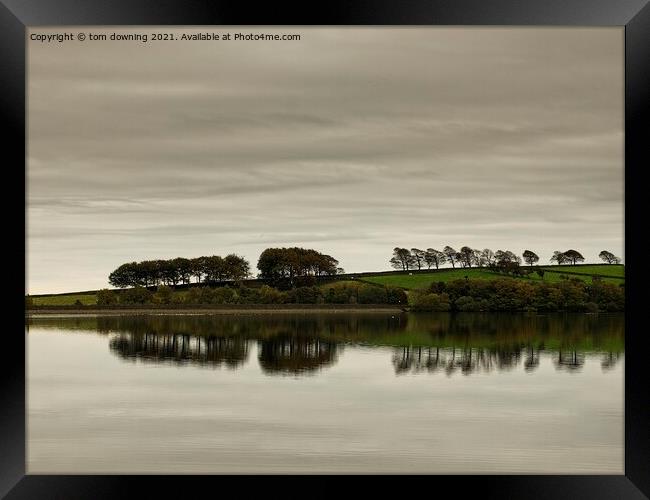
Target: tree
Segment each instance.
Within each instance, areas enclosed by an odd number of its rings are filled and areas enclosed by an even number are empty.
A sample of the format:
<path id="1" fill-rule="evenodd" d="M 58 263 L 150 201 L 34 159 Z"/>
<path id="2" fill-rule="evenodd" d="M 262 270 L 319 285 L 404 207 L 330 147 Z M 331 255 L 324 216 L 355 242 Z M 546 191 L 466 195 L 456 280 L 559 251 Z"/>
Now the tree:
<path id="1" fill-rule="evenodd" d="M 398 269 L 400 268 L 406 271 L 412 268 L 415 264 L 415 259 L 411 252 L 406 248 L 395 247 L 393 251 L 393 256 L 390 261 L 393 266 Z M 396 267 L 399 265 L 400 267 Z"/>
<path id="2" fill-rule="evenodd" d="M 482 251 L 477 249 L 473 249 L 471 255 L 471 261 L 474 265 L 478 267 L 482 267 L 485 263 L 483 259 Z"/>
<path id="3" fill-rule="evenodd" d="M 519 274 L 519 266 L 521 262 L 521 258 L 513 253 L 512 251 L 505 250 L 498 250 L 495 254 L 496 265 L 496 269 L 502 272 L 506 273 Z"/>
<path id="4" fill-rule="evenodd" d="M 125 288 L 137 284 L 138 266 L 137 262 L 132 262 L 130 263 L 126 263 L 121 265 L 109 275 L 109 283 L 113 286 L 120 288 Z"/>
<path id="5" fill-rule="evenodd" d="M 432 248 L 428 248 L 425 253 L 424 259 L 429 269 L 430 269 L 432 265 L 435 265 L 436 269 L 438 269 L 440 265 L 446 263 L 446 257 L 444 253 L 439 251 Z"/>
<path id="6" fill-rule="evenodd" d="M 264 250 L 258 259 L 257 268 L 260 272 L 259 277 L 273 283 L 284 286 L 288 285 L 293 286 L 295 282 L 295 278 L 311 276 L 328 275 L 337 275 L 339 262 L 330 255 L 323 254 L 315 250 L 296 247 L 282 248 L 269 248 Z M 250 272 L 245 265 L 240 271 Z"/>
<path id="7" fill-rule="evenodd" d="M 423 250 L 415 248 L 411 248 L 411 253 L 419 271 L 422 267 L 423 263 L 425 263 L 426 252 Z"/>
<path id="8" fill-rule="evenodd" d="M 288 277 L 288 271 L 284 255 L 285 253 L 282 248 L 268 248 L 263 251 L 258 260 L 257 267 L 260 272 L 260 278 L 270 280 Z"/>
<path id="9" fill-rule="evenodd" d="M 493 265 L 495 262 L 495 255 L 493 251 L 491 250 L 486 248 L 481 251 L 481 257 L 482 265 L 489 266 Z"/>
<path id="10" fill-rule="evenodd" d="M 565 254 L 565 253 L 556 250 L 550 260 L 551 262 L 555 262 L 559 265 L 569 262 L 569 260 Z"/>
<path id="11" fill-rule="evenodd" d="M 161 279 L 161 271 L 159 261 L 151 260 L 138 262 L 136 269 L 137 278 L 136 280 L 136 284 L 146 287 L 152 285 L 157 285 Z"/>
<path id="12" fill-rule="evenodd" d="M 401 260 L 396 257 L 392 257 L 389 261 L 389 262 L 394 269 L 398 269 L 405 270 L 405 266 L 403 264 Z"/>
<path id="13" fill-rule="evenodd" d="M 196 277 L 197 283 L 200 283 L 205 274 L 205 265 L 207 257 L 204 256 L 190 259 L 191 273 L 192 276 Z"/>
<path id="14" fill-rule="evenodd" d="M 527 264 L 531 266 L 537 262 L 539 261 L 539 257 L 533 252 L 529 250 L 525 250 L 522 255 L 524 260 Z"/>
<path id="15" fill-rule="evenodd" d="M 248 261 L 242 257 L 235 254 L 228 254 L 223 260 L 225 271 L 225 277 L 232 280 L 237 281 L 247 278 L 250 274 L 250 265 Z"/>
<path id="16" fill-rule="evenodd" d="M 574 265 L 578 262 L 583 262 L 585 259 L 578 251 L 571 249 L 564 252 L 565 257 Z"/>
<path id="17" fill-rule="evenodd" d="M 621 259 L 610 252 L 605 250 L 604 250 L 599 253 L 599 257 L 604 261 L 609 264 L 620 264 L 621 260 Z"/>
<path id="18" fill-rule="evenodd" d="M 186 258 L 178 257 L 173 260 L 173 264 L 176 269 L 178 277 L 183 284 L 189 284 L 192 274 L 192 261 Z"/>
<path id="19" fill-rule="evenodd" d="M 453 268 L 455 268 L 455 263 L 457 259 L 457 254 L 456 250 L 449 246 L 445 246 L 443 250 L 443 252 L 445 255 L 447 260 L 451 263 Z"/>
<path id="20" fill-rule="evenodd" d="M 212 282 L 227 280 L 227 267 L 222 256 L 213 255 L 203 259 L 203 270 L 206 282 Z"/>
<path id="21" fill-rule="evenodd" d="M 462 263 L 463 267 L 467 267 L 471 268 L 472 264 L 475 260 L 474 256 L 475 256 L 473 249 L 467 246 L 463 246 L 458 254 L 457 254 L 460 261 Z"/>
<path id="22" fill-rule="evenodd" d="M 497 250 L 494 257 L 497 265 L 505 263 L 512 263 L 521 264 L 521 258 L 516 255 L 511 251 L 507 250 Z"/>
<path id="23" fill-rule="evenodd" d="M 176 285 L 180 279 L 180 276 L 177 268 L 173 260 L 160 260 L 156 261 L 157 268 L 159 277 L 162 282 L 167 285 Z"/>
<path id="24" fill-rule="evenodd" d="M 336 259 L 329 255 L 323 254 L 319 254 L 317 252 L 315 267 L 315 275 L 330 275 L 343 274 L 342 270 L 340 274 L 337 269 L 342 269 L 337 267 L 339 263 Z"/>

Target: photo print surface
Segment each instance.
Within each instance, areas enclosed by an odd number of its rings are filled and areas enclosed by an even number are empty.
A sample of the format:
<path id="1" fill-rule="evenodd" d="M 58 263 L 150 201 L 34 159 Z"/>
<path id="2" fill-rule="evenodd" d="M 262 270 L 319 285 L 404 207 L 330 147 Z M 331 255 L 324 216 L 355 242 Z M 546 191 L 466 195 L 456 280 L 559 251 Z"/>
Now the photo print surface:
<path id="1" fill-rule="evenodd" d="M 622 474 L 624 463 L 624 32 L 622 28 L 306 27 L 74 27 L 28 29 L 27 132 L 27 452 L 29 473 L 78 473 L 365 472 Z"/>

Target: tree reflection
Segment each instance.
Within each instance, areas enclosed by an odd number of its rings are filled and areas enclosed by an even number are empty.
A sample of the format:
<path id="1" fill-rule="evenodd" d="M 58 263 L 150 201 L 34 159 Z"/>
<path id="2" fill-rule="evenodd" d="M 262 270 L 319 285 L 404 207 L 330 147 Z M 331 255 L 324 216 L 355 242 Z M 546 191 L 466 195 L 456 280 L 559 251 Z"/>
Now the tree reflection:
<path id="1" fill-rule="evenodd" d="M 342 345 L 316 337 L 303 337 L 286 334 L 259 341 L 259 363 L 264 372 L 270 374 L 291 374 L 295 375 L 318 370 L 325 366 L 334 364 L 338 359 L 338 352 L 342 351 Z"/>
<path id="2" fill-rule="evenodd" d="M 501 372 L 512 370 L 522 365 L 526 372 L 532 372 L 540 367 L 540 353 L 545 351 L 543 347 L 536 347 L 531 345 L 499 348 L 487 348 L 466 346 L 460 347 L 428 347 L 408 346 L 396 347 L 393 351 L 392 362 L 396 375 L 425 372 L 432 373 L 443 371 L 448 376 L 458 373 L 465 375 L 477 373 Z M 574 350 L 560 350 L 547 351 L 553 358 L 553 363 L 556 369 L 571 372 L 578 372 L 585 365 L 585 353 Z M 620 357 L 620 353 L 606 353 L 600 363 L 604 371 L 613 368 Z"/>
<path id="3" fill-rule="evenodd" d="M 112 352 L 125 359 L 134 360 L 138 359 L 147 362 L 161 363 L 166 361 L 176 364 L 185 364 L 189 363 L 197 365 L 219 366 L 223 364 L 229 368 L 236 368 L 244 364 L 248 357 L 248 341 L 239 337 L 193 336 L 186 334 L 159 335 L 155 334 L 122 334 L 110 340 L 109 345 Z"/>
<path id="4" fill-rule="evenodd" d="M 618 362 L 620 357 L 620 353 L 608 352 L 610 353 L 605 354 L 601 362 L 601 367 L 603 371 L 607 371 L 614 368 Z"/>
<path id="5" fill-rule="evenodd" d="M 308 374 L 336 364 L 345 344 L 392 348 L 392 366 L 396 374 L 417 373 L 473 374 L 522 369 L 530 373 L 539 370 L 541 355 L 550 358 L 555 369 L 572 373 L 579 372 L 587 359 L 586 354 L 599 356 L 602 370 L 607 371 L 616 366 L 624 351 L 624 318 L 622 314 L 550 314 L 546 315 L 478 313 L 396 314 L 370 313 L 181 315 L 137 316 L 107 316 L 68 318 L 56 317 L 28 319 L 28 327 L 59 329 L 63 331 L 93 331 L 110 336 L 110 350 L 125 360 L 211 366 L 242 367 L 248 361 L 249 346 L 256 347 L 259 365 L 265 374 Z"/>
<path id="6" fill-rule="evenodd" d="M 585 362 L 585 358 L 584 353 L 580 353 L 574 350 L 569 351 L 565 351 L 560 349 L 557 357 L 555 361 L 555 364 L 558 369 L 570 371 L 579 371 L 583 366 Z"/>

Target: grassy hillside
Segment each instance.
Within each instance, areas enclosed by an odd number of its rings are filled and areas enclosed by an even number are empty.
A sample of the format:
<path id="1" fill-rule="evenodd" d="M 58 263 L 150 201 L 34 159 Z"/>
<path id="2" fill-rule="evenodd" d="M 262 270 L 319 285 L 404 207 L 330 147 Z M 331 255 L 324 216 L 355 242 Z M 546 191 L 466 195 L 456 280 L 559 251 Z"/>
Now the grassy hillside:
<path id="1" fill-rule="evenodd" d="M 542 268 L 548 272 L 570 274 L 582 274 L 606 276 L 624 278 L 625 274 L 625 270 L 624 265 L 621 264 L 617 265 L 613 264 L 611 265 L 596 265 L 558 266 L 543 266 Z"/>
<path id="2" fill-rule="evenodd" d="M 359 280 L 371 283 L 397 286 L 408 289 L 424 288 L 435 282 L 446 282 L 457 279 L 464 279 L 467 275 L 468 279 L 497 279 L 507 277 L 502 274 L 483 269 L 443 269 L 427 273 L 414 273 L 410 276 L 408 273 L 370 276 L 364 276 Z M 534 281 L 559 282 L 563 274 L 590 282 L 593 275 L 601 275 L 603 281 L 617 284 L 624 283 L 624 265 L 600 265 L 572 266 L 565 265 L 561 266 L 548 266 L 542 267 L 546 272 L 543 278 L 535 273 L 525 277 L 513 278 L 509 279 L 520 279 Z"/>
<path id="3" fill-rule="evenodd" d="M 408 273 L 371 276 L 363 276 L 359 281 L 384 285 L 390 285 L 410 289 L 424 288 L 434 282 L 445 282 L 457 279 L 464 279 L 466 275 L 470 279 L 493 279 L 500 275 L 481 269 L 445 269 L 436 272 L 426 273 L 416 273 L 409 275 Z"/>
<path id="4" fill-rule="evenodd" d="M 471 279 L 495 279 L 507 277 L 502 274 L 483 269 L 444 269 L 428 272 L 416 272 L 410 275 L 409 272 L 371 275 L 365 273 L 350 281 L 338 281 L 339 284 L 352 284 L 363 282 L 380 285 L 385 285 L 401 287 L 405 289 L 413 289 L 424 288 L 435 282 L 446 282 L 467 277 Z M 601 276 L 603 281 L 617 284 L 624 283 L 625 270 L 623 265 L 608 265 L 585 265 L 541 266 L 546 271 L 543 280 L 547 282 L 557 282 L 562 280 L 562 275 L 578 278 L 591 283 L 593 274 Z M 78 299 L 83 305 L 96 305 L 96 293 L 81 293 L 39 296 L 32 296 L 34 306 L 49 305 L 74 305 Z M 519 279 L 542 282 L 542 278 L 534 273 L 526 277 L 514 278 L 509 276 L 509 279 Z M 175 295 L 186 295 L 187 291 L 182 290 L 174 292 Z M 321 288 L 331 287 L 333 283 L 324 283 Z"/>
<path id="5" fill-rule="evenodd" d="M 74 305 L 78 299 L 83 305 L 96 305 L 97 299 L 95 294 L 64 294 L 60 295 L 54 295 L 38 297 L 38 296 L 32 298 L 34 306 L 49 305 Z"/>

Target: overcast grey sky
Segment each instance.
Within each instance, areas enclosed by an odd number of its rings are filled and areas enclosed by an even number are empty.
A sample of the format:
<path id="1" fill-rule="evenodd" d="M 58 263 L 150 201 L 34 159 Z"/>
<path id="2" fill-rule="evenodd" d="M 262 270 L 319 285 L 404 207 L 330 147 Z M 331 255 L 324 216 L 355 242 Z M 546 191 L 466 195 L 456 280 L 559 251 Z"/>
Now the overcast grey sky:
<path id="1" fill-rule="evenodd" d="M 236 253 L 245 256 L 254 268 L 261 250 L 270 246 L 305 246 L 336 256 L 347 272 L 388 270 L 393 247 L 470 247 L 535 251 L 546 264 L 554 251 L 575 248 L 594 263 L 600 250 L 607 249 L 623 257 L 624 203 L 623 164 L 623 28 L 363 28 L 147 29 L 74 27 L 67 29 L 31 28 L 30 33 L 80 32 L 229 32 L 300 33 L 301 41 L 28 42 L 28 170 L 27 285 L 29 294 L 105 288 L 108 274 L 121 263 L 146 259 Z"/>

